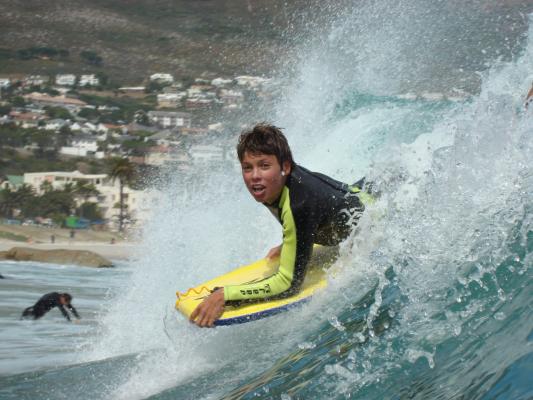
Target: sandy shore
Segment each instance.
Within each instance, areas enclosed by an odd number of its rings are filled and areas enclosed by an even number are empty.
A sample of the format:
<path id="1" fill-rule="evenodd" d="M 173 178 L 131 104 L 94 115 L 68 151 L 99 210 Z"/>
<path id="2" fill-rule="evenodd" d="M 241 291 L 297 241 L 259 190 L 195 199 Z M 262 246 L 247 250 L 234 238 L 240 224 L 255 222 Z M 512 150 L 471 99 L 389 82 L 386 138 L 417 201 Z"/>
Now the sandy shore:
<path id="1" fill-rule="evenodd" d="M 46 228 L 35 226 L 22 226 L 0 225 L 0 251 L 5 251 L 15 247 L 27 247 L 45 250 L 54 249 L 87 250 L 92 251 L 102 256 L 111 260 L 123 260 L 130 259 L 135 256 L 135 250 L 138 244 L 136 240 L 127 240 L 121 237 L 117 233 L 102 231 L 80 230 L 75 231 L 74 238 L 70 239 L 70 229 Z M 13 240 L 11 235 L 16 235 L 18 240 Z M 114 244 L 110 243 L 114 240 Z"/>

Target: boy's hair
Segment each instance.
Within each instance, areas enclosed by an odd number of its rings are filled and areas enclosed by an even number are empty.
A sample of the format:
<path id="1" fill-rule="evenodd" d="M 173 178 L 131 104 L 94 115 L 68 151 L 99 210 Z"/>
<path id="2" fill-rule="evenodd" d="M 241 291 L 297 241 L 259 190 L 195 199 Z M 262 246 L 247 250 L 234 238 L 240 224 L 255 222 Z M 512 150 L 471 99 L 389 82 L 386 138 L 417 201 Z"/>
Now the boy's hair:
<path id="1" fill-rule="evenodd" d="M 72 299 L 72 296 L 68 293 L 61 293 L 61 295 L 65 300 L 68 303 L 70 303 Z"/>
<path id="2" fill-rule="evenodd" d="M 265 123 L 259 123 L 252 128 L 241 133 L 237 146 L 237 152 L 240 163 L 242 162 L 246 151 L 252 154 L 260 154 L 275 155 L 281 167 L 285 161 L 289 161 L 292 168 L 294 163 L 289 145 L 287 140 L 279 127 Z"/>

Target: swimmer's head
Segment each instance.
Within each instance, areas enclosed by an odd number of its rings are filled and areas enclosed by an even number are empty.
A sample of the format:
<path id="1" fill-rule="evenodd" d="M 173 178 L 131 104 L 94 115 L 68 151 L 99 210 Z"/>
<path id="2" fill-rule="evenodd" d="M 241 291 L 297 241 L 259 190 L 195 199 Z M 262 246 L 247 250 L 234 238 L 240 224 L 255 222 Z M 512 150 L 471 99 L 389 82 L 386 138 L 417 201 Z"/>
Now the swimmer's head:
<path id="1" fill-rule="evenodd" d="M 68 293 L 61 293 L 60 296 L 63 305 L 70 304 L 72 300 L 72 296 Z"/>
<path id="2" fill-rule="evenodd" d="M 292 168 L 294 163 L 289 145 L 287 140 L 279 127 L 265 123 L 259 123 L 252 128 L 241 133 L 237 146 L 237 152 L 239 160 L 242 163 L 246 152 L 255 155 L 259 154 L 274 155 L 281 167 L 288 162 Z"/>

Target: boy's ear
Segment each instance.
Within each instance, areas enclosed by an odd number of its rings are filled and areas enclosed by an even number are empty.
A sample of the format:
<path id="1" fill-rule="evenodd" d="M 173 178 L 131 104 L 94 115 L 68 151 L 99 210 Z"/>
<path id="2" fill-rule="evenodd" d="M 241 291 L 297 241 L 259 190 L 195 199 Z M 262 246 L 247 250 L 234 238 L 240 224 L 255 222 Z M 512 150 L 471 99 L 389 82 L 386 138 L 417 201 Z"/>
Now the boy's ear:
<path id="1" fill-rule="evenodd" d="M 285 176 L 289 175 L 291 171 L 291 165 L 290 161 L 285 161 L 283 162 L 282 171 L 284 172 Z"/>

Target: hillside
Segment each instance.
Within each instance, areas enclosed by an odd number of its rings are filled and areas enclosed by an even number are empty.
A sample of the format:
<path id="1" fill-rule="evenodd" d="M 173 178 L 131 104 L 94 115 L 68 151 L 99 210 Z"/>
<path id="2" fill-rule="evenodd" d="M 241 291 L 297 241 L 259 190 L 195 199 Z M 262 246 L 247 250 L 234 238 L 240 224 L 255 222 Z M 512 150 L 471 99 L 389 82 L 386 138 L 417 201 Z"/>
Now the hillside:
<path id="1" fill-rule="evenodd" d="M 298 2 L 294 2 L 289 6 L 280 0 L 149 0 L 94 0 L 90 1 L 74 0 L 7 0 L 0 3 L 0 73 L 4 74 L 23 73 L 94 72 L 103 71 L 122 84 L 134 83 L 149 73 L 164 71 L 180 76 L 195 76 L 204 71 L 215 73 L 263 73 L 269 70 L 278 57 L 282 57 L 287 45 L 281 37 L 288 24 L 288 17 Z M 28 48 L 43 48 L 53 51 L 43 54 L 28 54 Z M 88 52 L 96 56 L 96 61 L 82 57 L 80 52 Z"/>
<path id="2" fill-rule="evenodd" d="M 357 4 L 364 0 L 252 0 L 4 0 L 0 4 L 0 76 L 17 74 L 93 73 L 101 71 L 121 85 L 137 84 L 148 75 L 155 72 L 169 72 L 182 79 L 197 77 L 206 71 L 209 75 L 265 74 L 282 65 L 293 47 L 330 23 L 330 15 L 342 16 L 345 11 L 357 9 Z M 429 1 L 414 14 L 426 19 L 426 14 L 448 16 L 449 22 L 430 27 L 434 35 L 447 35 L 452 47 L 443 50 L 455 56 L 436 60 L 439 64 L 446 64 L 449 58 L 455 66 L 476 71 L 482 69 L 486 58 L 508 55 L 515 50 L 516 38 L 522 34 L 527 23 L 527 14 L 533 11 L 533 0 L 477 0 L 472 2 L 451 1 L 447 2 Z M 483 49 L 483 54 L 471 55 L 472 50 L 479 42 L 495 44 Z M 448 32 L 446 27 L 454 21 L 460 29 L 455 32 Z M 463 61 L 471 58 L 479 63 L 473 65 Z M 424 35 L 431 36 L 431 32 L 422 31 Z"/>

